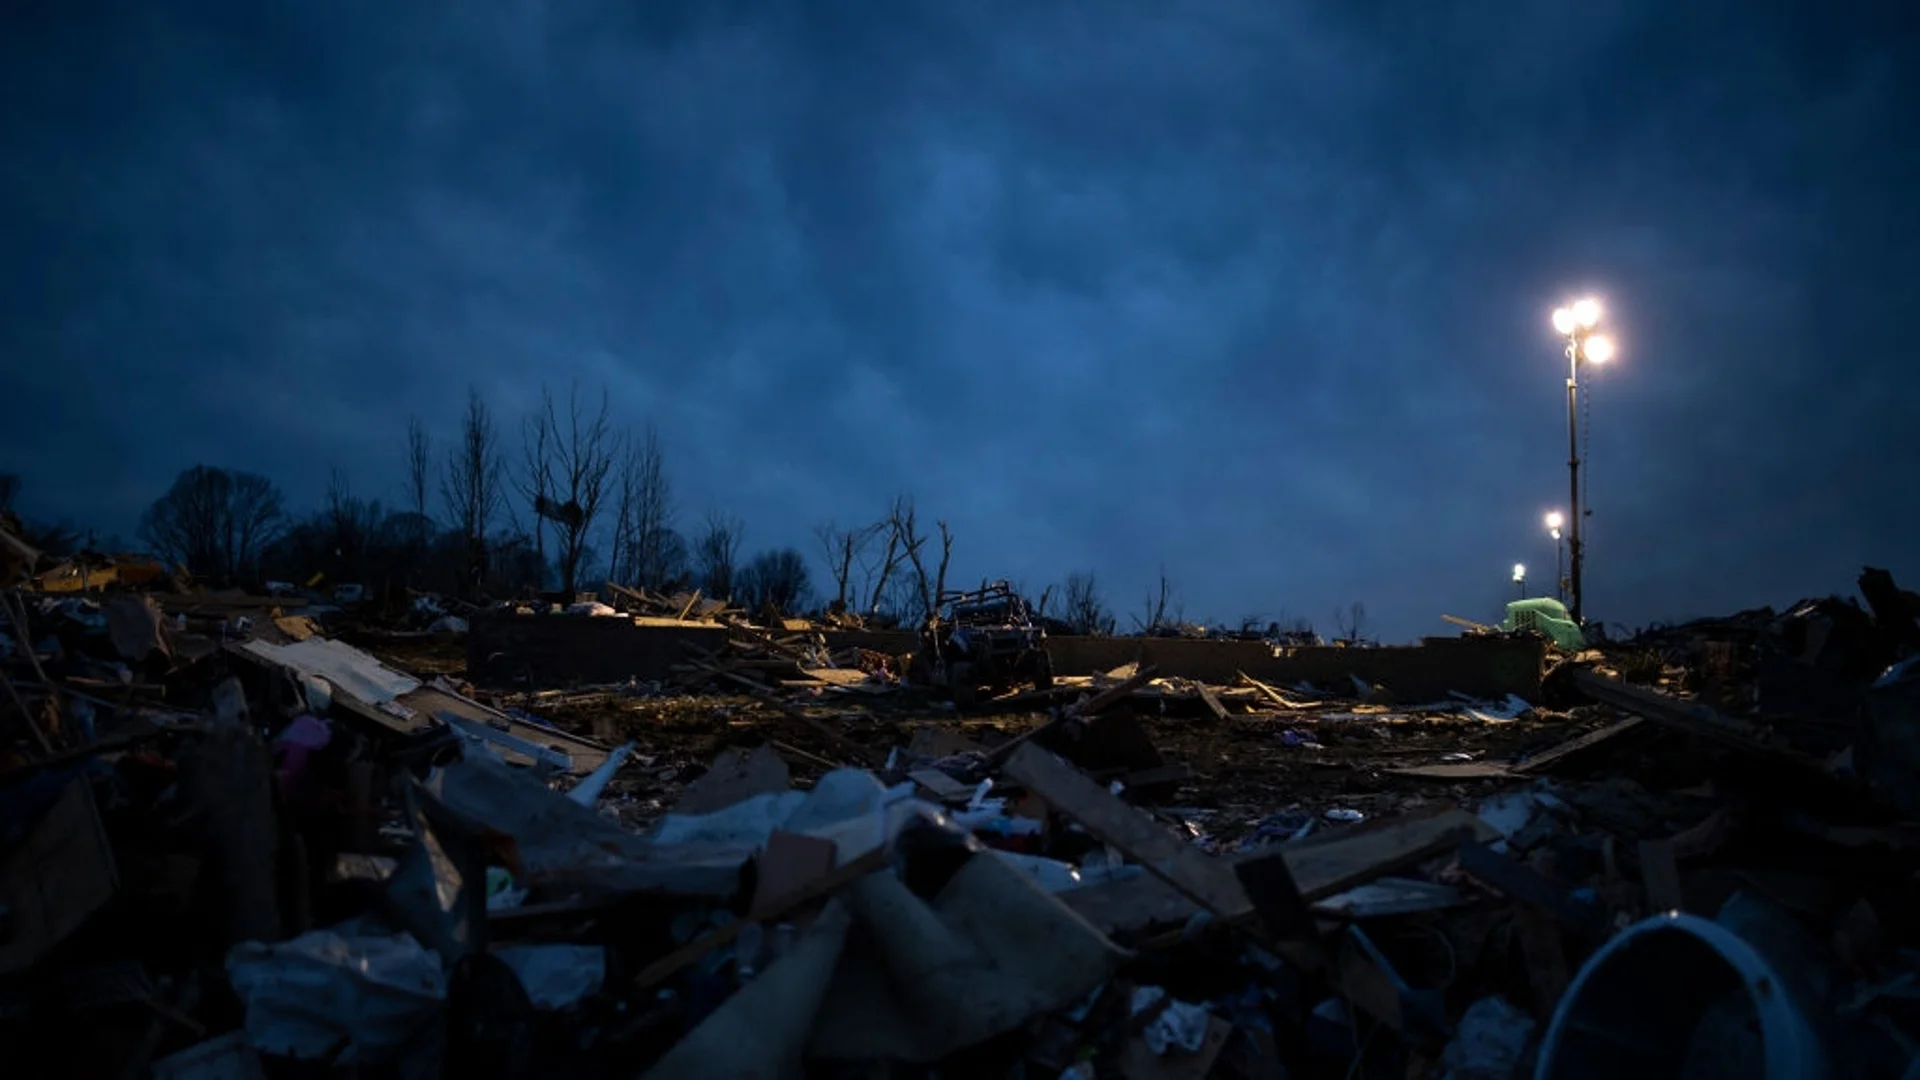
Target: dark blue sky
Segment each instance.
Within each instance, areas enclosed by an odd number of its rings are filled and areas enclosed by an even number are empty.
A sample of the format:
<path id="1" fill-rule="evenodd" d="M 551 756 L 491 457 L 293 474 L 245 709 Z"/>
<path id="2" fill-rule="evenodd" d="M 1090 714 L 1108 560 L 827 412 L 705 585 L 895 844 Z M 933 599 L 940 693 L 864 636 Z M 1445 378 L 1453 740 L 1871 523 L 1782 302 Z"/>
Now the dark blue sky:
<path id="1" fill-rule="evenodd" d="M 1590 615 L 1628 624 L 1846 590 L 1865 561 L 1917 582 L 1920 383 L 1912 318 L 1920 314 L 1920 57 L 1911 5 L 1649 0 L 1475 5 L 1261 0 L 855 3 L 468 2 L 184 3 L 15 0 L 0 25 L 0 466 L 24 474 L 27 511 L 124 532 L 178 470 L 197 461 L 268 472 L 304 507 L 337 463 L 364 493 L 398 496 L 406 416 L 418 411 L 444 440 L 473 381 L 511 422 L 545 383 L 607 385 L 622 423 L 659 425 L 686 520 L 719 506 L 748 520 L 750 547 L 811 543 L 812 522 L 874 516 L 899 489 L 956 526 L 955 573 L 1045 581 L 1094 567 L 1125 612 L 1164 563 L 1193 617 L 1329 616 L 1359 598 L 1389 639 L 1447 630 L 1439 613 L 1495 618 L 1516 559 L 1548 579 L 1554 554 L 1538 520 L 1566 500 L 1563 364 L 1547 313 L 1584 290 L 1604 298 L 1623 354 L 1593 385 Z"/>

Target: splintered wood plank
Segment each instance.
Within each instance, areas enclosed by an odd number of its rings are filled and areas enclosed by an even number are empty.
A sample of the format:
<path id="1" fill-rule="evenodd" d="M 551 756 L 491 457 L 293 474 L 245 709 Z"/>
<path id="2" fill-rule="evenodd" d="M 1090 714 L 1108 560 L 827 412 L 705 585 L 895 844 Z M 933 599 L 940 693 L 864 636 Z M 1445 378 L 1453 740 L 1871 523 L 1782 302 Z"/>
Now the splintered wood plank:
<path id="1" fill-rule="evenodd" d="M 1720 713 L 1705 705 L 1680 699 L 1602 676 L 1590 671 L 1579 670 L 1572 673 L 1571 682 L 1589 697 L 1636 714 L 1661 725 L 1745 751 L 1765 755 L 1773 752 L 1771 748 L 1760 742 L 1751 724 Z"/>
<path id="2" fill-rule="evenodd" d="M 702 598 L 700 590 L 695 589 L 687 598 L 685 603 L 680 609 L 676 618 L 681 621 L 686 620 L 700 604 Z"/>
<path id="3" fill-rule="evenodd" d="M 1211 714 L 1218 720 L 1229 720 L 1230 715 L 1219 698 L 1210 687 L 1203 684 L 1198 686 L 1198 694 L 1201 700 Z"/>
<path id="4" fill-rule="evenodd" d="M 1282 851 L 1303 898 L 1312 902 L 1416 864 L 1469 842 L 1491 842 L 1501 834 L 1471 813 L 1457 808 L 1428 817 L 1394 820 L 1368 830 L 1287 846 Z"/>
<path id="5" fill-rule="evenodd" d="M 1253 908 L 1230 865 L 1210 857 L 1179 838 L 1149 816 L 1123 802 L 1076 769 L 1030 743 L 1020 747 L 1006 763 L 1005 772 L 1060 813 L 1078 823 L 1096 838 L 1113 846 L 1197 904 L 1223 918 L 1236 919 L 1252 914 Z"/>
<path id="6" fill-rule="evenodd" d="M 1561 743 L 1509 769 L 1512 773 L 1528 775 L 1549 769 L 1568 758 L 1585 752 L 1645 725 L 1648 721 L 1638 716 L 1631 716 L 1612 724 Z"/>
<path id="7" fill-rule="evenodd" d="M 1496 779 L 1508 778 L 1512 771 L 1505 765 L 1488 762 L 1451 762 L 1400 767 L 1387 770 L 1390 774 L 1410 777 L 1444 780 Z"/>
<path id="8" fill-rule="evenodd" d="M 910 771 L 908 777 L 939 801 L 950 804 L 970 802 L 976 788 L 957 781 L 934 768 Z"/>
<path id="9" fill-rule="evenodd" d="M 1274 703 L 1288 710 L 1299 710 L 1313 707 L 1313 703 L 1296 702 L 1286 697 L 1273 687 L 1249 676 L 1243 672 L 1239 672 L 1239 677 Z"/>

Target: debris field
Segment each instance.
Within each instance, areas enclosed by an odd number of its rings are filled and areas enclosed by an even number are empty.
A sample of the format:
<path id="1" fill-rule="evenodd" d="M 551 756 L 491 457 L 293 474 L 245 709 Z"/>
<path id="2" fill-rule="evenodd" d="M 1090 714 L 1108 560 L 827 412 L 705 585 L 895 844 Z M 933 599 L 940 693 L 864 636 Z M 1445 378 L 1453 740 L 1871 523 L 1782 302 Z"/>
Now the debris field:
<path id="1" fill-rule="evenodd" d="M 7 1077 L 998 1077 L 1148 1080 L 1305 1077 L 1913 1076 L 1920 1060 L 1920 598 L 1869 568 L 1854 600 L 1824 598 L 1549 650 L 1537 698 L 1404 700 L 1387 684 L 1201 683 L 1142 661 L 972 697 L 902 680 L 912 656 L 828 644 L 825 625 L 611 587 L 599 597 L 483 604 L 420 595 L 409 612 L 373 614 L 301 598 L 198 589 L 150 566 L 48 567 L 0 531 L 0 1040 Z M 665 677 L 562 687 L 471 670 L 464 634 L 498 607 L 529 620 L 721 625 L 721 648 L 687 645 Z M 1532 635 L 1535 628 L 1468 627 L 1467 636 Z"/>

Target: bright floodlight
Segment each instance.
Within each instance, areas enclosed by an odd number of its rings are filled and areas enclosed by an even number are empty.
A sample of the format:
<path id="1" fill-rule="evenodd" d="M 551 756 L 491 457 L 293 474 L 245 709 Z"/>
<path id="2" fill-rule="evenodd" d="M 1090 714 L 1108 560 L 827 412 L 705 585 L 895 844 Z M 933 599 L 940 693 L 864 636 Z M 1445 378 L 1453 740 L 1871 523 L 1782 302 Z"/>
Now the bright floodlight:
<path id="1" fill-rule="evenodd" d="M 1524 582 L 1526 575 L 1526 567 L 1522 564 L 1515 564 L 1513 568 L 1513 580 L 1516 582 Z"/>
<path id="2" fill-rule="evenodd" d="M 1585 298 L 1576 302 L 1572 307 L 1572 314 L 1579 325 L 1584 328 L 1591 329 L 1597 325 L 1601 316 L 1601 309 L 1599 304 L 1595 299 Z"/>
<path id="3" fill-rule="evenodd" d="M 1549 512 L 1545 517 L 1545 521 L 1546 527 L 1550 530 L 1558 530 L 1564 525 L 1564 518 L 1562 514 L 1557 512 Z"/>
<path id="4" fill-rule="evenodd" d="M 1602 335 L 1597 335 L 1587 339 L 1582 346 L 1582 352 L 1585 358 L 1591 362 L 1598 364 L 1607 363 L 1615 354 L 1615 345 L 1609 337 Z"/>
<path id="5" fill-rule="evenodd" d="M 1557 308 L 1552 315 L 1552 322 L 1556 332 L 1562 335 L 1569 335 L 1573 332 L 1577 325 L 1575 313 L 1567 308 Z"/>

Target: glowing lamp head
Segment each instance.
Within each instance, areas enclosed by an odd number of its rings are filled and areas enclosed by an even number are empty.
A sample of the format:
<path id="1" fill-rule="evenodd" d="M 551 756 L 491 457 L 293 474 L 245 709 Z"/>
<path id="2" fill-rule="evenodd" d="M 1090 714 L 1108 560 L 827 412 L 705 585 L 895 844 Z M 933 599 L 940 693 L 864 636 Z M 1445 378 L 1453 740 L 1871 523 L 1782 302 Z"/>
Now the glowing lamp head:
<path id="1" fill-rule="evenodd" d="M 1582 345 L 1581 350 L 1585 359 L 1596 364 L 1605 364 L 1615 356 L 1615 345 L 1609 337 L 1602 335 L 1597 335 L 1587 339 Z"/>
<path id="2" fill-rule="evenodd" d="M 1513 581 L 1517 583 L 1524 582 L 1526 577 L 1526 567 L 1522 564 L 1515 564 L 1512 571 L 1512 575 Z"/>
<path id="3" fill-rule="evenodd" d="M 1550 530 L 1559 530 L 1564 524 L 1564 516 L 1559 512 L 1549 512 L 1545 517 L 1545 525 Z"/>
<path id="4" fill-rule="evenodd" d="M 1573 311 L 1567 308 L 1557 308 L 1552 315 L 1552 323 L 1556 332 L 1564 336 L 1572 334 L 1576 328 L 1577 324 L 1576 317 Z"/>
<path id="5" fill-rule="evenodd" d="M 1585 298 L 1574 303 L 1571 309 L 1572 315 L 1576 323 L 1582 328 L 1591 329 L 1598 325 L 1601 315 L 1601 307 L 1595 299 Z"/>

